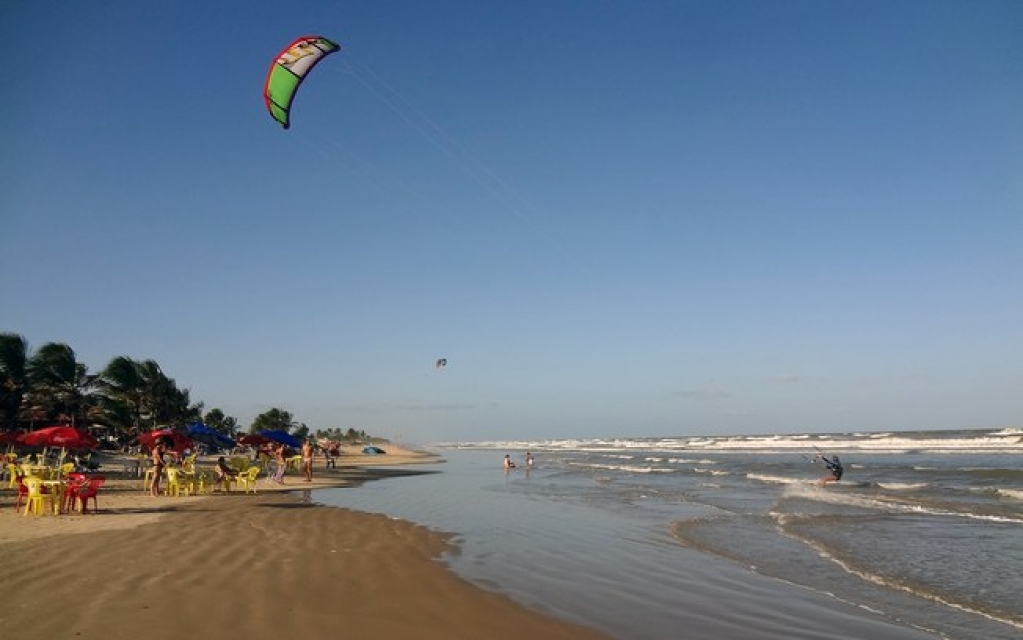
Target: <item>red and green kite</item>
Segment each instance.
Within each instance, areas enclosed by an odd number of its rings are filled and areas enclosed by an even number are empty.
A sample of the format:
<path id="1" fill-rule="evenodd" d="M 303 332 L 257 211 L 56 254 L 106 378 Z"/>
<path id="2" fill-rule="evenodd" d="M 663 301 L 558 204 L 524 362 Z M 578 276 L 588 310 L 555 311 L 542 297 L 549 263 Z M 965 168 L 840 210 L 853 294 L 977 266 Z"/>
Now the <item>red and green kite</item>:
<path id="1" fill-rule="evenodd" d="M 319 36 L 305 36 L 297 39 L 282 51 L 276 58 L 272 64 L 265 83 L 264 94 L 265 103 L 272 117 L 286 129 L 290 127 L 290 111 L 296 92 L 306 76 L 318 62 L 328 55 L 340 50 L 340 46 L 327 38 Z"/>

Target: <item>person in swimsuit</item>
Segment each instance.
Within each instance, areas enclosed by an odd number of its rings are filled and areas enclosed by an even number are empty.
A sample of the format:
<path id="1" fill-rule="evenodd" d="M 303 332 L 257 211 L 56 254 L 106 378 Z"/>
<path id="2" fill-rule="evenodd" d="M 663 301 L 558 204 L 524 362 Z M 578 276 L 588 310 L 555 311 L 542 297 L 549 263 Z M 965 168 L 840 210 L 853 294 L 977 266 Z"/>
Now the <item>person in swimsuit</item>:
<path id="1" fill-rule="evenodd" d="M 153 497 L 159 497 L 161 476 L 166 465 L 163 457 L 166 452 L 167 442 L 167 438 L 160 438 L 152 449 L 151 456 L 154 472 L 150 487 L 150 492 Z"/>
<path id="2" fill-rule="evenodd" d="M 283 479 L 286 467 L 285 451 L 285 447 L 283 444 L 279 444 L 273 449 L 273 453 L 277 467 L 273 480 L 279 484 L 284 484 Z"/>
<path id="3" fill-rule="evenodd" d="M 336 458 L 340 456 L 340 446 L 338 443 L 330 442 L 325 451 L 325 457 L 326 461 L 325 468 L 331 469 L 336 467 Z"/>
<path id="4" fill-rule="evenodd" d="M 829 461 L 828 457 L 822 454 L 817 455 L 825 465 L 830 473 L 819 480 L 819 485 L 823 486 L 831 482 L 836 482 L 841 480 L 844 470 L 838 456 L 834 455 Z"/>
<path id="5" fill-rule="evenodd" d="M 305 476 L 305 482 L 312 482 L 312 472 L 314 452 L 313 445 L 310 440 L 306 440 L 302 446 L 301 455 L 303 471 Z"/>

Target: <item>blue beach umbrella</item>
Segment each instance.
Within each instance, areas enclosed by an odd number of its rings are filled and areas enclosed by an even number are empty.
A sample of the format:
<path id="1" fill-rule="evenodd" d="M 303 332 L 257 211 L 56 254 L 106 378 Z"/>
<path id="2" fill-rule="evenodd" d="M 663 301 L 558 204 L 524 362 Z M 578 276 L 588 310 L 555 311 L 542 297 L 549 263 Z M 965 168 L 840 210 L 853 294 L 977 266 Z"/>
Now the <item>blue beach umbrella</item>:
<path id="1" fill-rule="evenodd" d="M 300 440 L 284 431 L 280 430 L 263 430 L 258 432 L 258 434 L 268 439 L 294 448 L 298 448 L 302 446 L 302 442 Z"/>
<path id="2" fill-rule="evenodd" d="M 236 445 L 235 441 L 226 435 L 208 426 L 201 423 L 192 423 L 186 426 L 186 433 L 191 439 L 208 445 L 212 447 L 223 448 L 232 448 Z"/>

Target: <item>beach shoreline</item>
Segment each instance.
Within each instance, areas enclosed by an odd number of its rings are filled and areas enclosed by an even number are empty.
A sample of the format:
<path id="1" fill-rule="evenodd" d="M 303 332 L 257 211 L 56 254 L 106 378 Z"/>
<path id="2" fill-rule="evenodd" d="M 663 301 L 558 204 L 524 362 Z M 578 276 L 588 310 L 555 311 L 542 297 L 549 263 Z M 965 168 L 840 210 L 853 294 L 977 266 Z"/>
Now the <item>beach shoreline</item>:
<path id="1" fill-rule="evenodd" d="M 777 640 L 794 637 L 922 639 L 942 636 L 926 622 L 942 608 L 897 592 L 870 598 L 852 576 L 848 585 L 814 549 L 794 557 L 785 542 L 774 542 L 756 507 L 746 507 L 754 516 L 701 520 L 700 495 L 724 495 L 777 510 L 794 497 L 750 478 L 742 457 L 741 473 L 714 476 L 738 483 L 734 488 L 685 487 L 702 479 L 622 472 L 618 481 L 587 482 L 572 462 L 547 455 L 533 474 L 501 472 L 499 455 L 488 452 L 445 451 L 440 455 L 389 447 L 387 456 L 366 456 L 351 450 L 329 471 L 318 458 L 311 484 L 292 471 L 282 486 L 260 478 L 257 495 L 236 492 L 198 497 L 150 497 L 139 478 L 115 473 L 99 497 L 99 514 L 28 517 L 13 512 L 13 490 L 0 490 L 0 557 L 17 577 L 14 594 L 0 601 L 0 628 L 26 629 L 19 637 L 127 637 L 141 632 L 161 638 L 188 632 L 323 637 L 505 638 L 531 632 L 543 638 L 615 638 L 638 640 L 671 637 Z M 662 528 L 689 518 L 726 527 L 715 534 L 718 542 L 759 550 L 748 561 L 700 547 Z M 982 620 L 943 620 L 948 638 L 982 629 L 1000 638 L 1005 629 Z M 800 581 L 773 574 L 770 557 L 802 568 Z M 60 603 L 61 616 L 39 616 L 40 601 Z M 641 464 L 666 464 L 657 457 L 641 454 Z M 725 470 L 731 458 L 718 457 L 713 464 Z M 709 458 L 689 463 L 708 467 Z M 644 499 L 634 499 L 641 485 Z"/>
<path id="2" fill-rule="evenodd" d="M 84 638 L 175 637 L 200 631 L 203 635 L 392 638 L 513 638 L 523 633 L 564 640 L 605 638 L 599 632 L 553 619 L 463 581 L 441 563 L 441 554 L 452 549 L 448 535 L 397 519 L 311 503 L 310 491 L 330 487 L 353 487 L 372 479 L 417 474 L 414 464 L 441 461 L 436 455 L 388 449 L 388 456 L 342 457 L 336 470 L 323 470 L 319 459 L 312 483 L 290 474 L 283 486 L 260 480 L 257 494 L 235 492 L 189 497 L 151 497 L 141 487 L 141 479 L 112 474 L 99 496 L 99 513 L 25 516 L 12 508 L 16 493 L 5 485 L 0 494 L 0 557 L 17 580 L 0 604 L 0 628 L 17 629 L 19 638 L 80 637 Z"/>

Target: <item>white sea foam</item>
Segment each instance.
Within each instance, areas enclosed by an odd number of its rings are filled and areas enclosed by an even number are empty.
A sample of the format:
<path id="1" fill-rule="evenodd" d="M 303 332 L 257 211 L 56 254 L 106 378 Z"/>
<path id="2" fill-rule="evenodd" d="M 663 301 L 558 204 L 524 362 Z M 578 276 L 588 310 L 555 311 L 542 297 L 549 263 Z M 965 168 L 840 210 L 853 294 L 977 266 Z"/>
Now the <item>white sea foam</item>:
<path id="1" fill-rule="evenodd" d="M 570 466 L 581 468 L 611 471 L 620 471 L 630 473 L 673 473 L 674 469 L 647 466 L 623 464 L 619 465 L 591 463 L 571 462 Z"/>
<path id="2" fill-rule="evenodd" d="M 982 616 L 988 619 L 1023 629 L 1023 625 L 1016 620 L 1005 616 L 995 616 L 981 609 L 964 605 L 950 600 L 936 593 L 926 590 L 915 588 L 903 581 L 892 579 L 856 566 L 832 554 L 823 546 L 816 541 L 787 532 L 789 536 L 799 540 L 816 551 L 823 558 L 834 563 L 848 573 L 869 582 L 885 587 L 905 592 L 920 597 L 963 611 Z"/>
<path id="3" fill-rule="evenodd" d="M 804 478 L 800 478 L 777 476 L 753 473 L 751 473 L 746 475 L 747 478 L 767 483 L 794 485 L 807 485 L 808 481 Z"/>
<path id="4" fill-rule="evenodd" d="M 845 434 L 796 434 L 776 435 L 654 438 L 609 438 L 549 440 L 461 442 L 437 444 L 441 447 L 492 450 L 522 450 L 553 451 L 566 450 L 617 453 L 628 451 L 668 452 L 673 451 L 742 451 L 776 452 L 806 451 L 809 446 L 828 452 L 853 452 L 864 451 L 895 454 L 913 451 L 935 453 L 1023 453 L 1023 428 L 1007 428 L 997 431 L 976 430 L 972 431 L 899 433 L 895 432 Z"/>
<path id="5" fill-rule="evenodd" d="M 989 435 L 996 436 L 1023 436 L 1023 428 L 1006 428 L 1001 430 L 993 432 Z"/>
<path id="6" fill-rule="evenodd" d="M 1023 500 L 1023 489 L 1008 489 L 1000 488 L 996 490 L 999 495 L 1002 496 L 1018 500 Z"/>
<path id="7" fill-rule="evenodd" d="M 882 482 L 877 485 L 883 489 L 892 490 L 910 490 L 922 488 L 928 485 L 925 483 L 910 483 L 888 482 Z"/>
<path id="8" fill-rule="evenodd" d="M 785 496 L 796 496 L 806 499 L 833 504 L 838 504 L 897 513 L 912 513 L 933 516 L 969 519 L 990 522 L 1013 524 L 1023 524 L 1023 517 L 977 513 L 966 511 L 954 511 L 918 504 L 901 502 L 897 499 L 886 499 L 882 497 L 867 496 L 853 493 L 810 489 L 798 487 L 794 488 L 786 488 Z"/>

